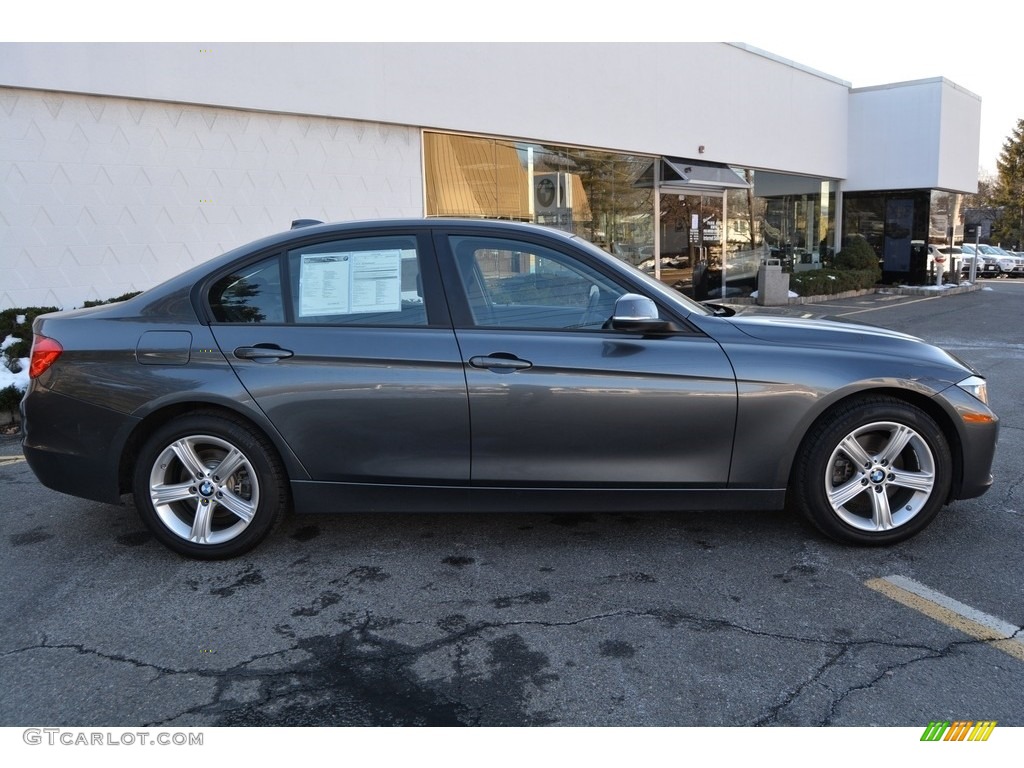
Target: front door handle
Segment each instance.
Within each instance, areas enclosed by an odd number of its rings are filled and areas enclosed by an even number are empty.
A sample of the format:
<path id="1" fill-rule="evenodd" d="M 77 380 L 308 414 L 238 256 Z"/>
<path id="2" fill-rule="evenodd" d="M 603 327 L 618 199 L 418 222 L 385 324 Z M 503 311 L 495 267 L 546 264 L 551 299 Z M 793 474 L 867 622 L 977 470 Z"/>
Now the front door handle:
<path id="1" fill-rule="evenodd" d="M 237 358 L 247 360 L 253 360 L 259 362 L 270 362 L 286 358 L 292 357 L 294 353 L 292 351 L 283 349 L 275 345 L 267 344 L 259 344 L 252 346 L 242 346 L 235 349 L 233 354 Z"/>
<path id="2" fill-rule="evenodd" d="M 504 371 L 523 370 L 528 369 L 532 367 L 532 363 L 504 353 L 496 353 L 488 356 L 477 356 L 471 357 L 469 361 L 470 365 L 476 368 L 506 372 Z"/>

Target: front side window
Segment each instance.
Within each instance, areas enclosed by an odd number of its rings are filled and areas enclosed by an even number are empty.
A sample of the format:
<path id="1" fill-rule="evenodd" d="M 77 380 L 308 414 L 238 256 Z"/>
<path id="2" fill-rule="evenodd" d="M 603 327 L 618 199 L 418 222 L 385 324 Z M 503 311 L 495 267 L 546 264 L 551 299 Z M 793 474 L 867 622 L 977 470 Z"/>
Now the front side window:
<path id="1" fill-rule="evenodd" d="M 465 289 L 474 323 L 479 326 L 533 329 L 600 329 L 611 317 L 616 299 L 627 292 L 625 288 L 574 257 L 534 244 L 497 238 L 453 236 L 451 242 L 462 284 Z"/>

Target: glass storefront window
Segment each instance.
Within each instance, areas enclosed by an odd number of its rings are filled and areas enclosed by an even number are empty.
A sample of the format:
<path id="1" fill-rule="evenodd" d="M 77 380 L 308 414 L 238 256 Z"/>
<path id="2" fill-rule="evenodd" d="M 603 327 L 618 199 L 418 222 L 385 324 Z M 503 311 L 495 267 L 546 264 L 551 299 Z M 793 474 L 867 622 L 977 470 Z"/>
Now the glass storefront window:
<path id="1" fill-rule="evenodd" d="M 423 135 L 427 216 L 446 216 L 492 218 L 532 222 L 572 232 L 634 265 L 653 257 L 654 235 L 654 204 L 651 179 L 643 176 L 651 170 L 653 158 L 507 140 L 430 132 Z"/>
<path id="2" fill-rule="evenodd" d="M 834 200 L 836 188 L 835 182 L 814 177 L 794 176 L 758 171 L 753 173 L 756 214 L 753 219 L 760 222 L 760 232 L 763 242 L 771 257 L 780 259 L 784 267 L 797 271 L 827 266 L 834 254 L 835 210 Z"/>
<path id="3" fill-rule="evenodd" d="M 747 169 L 741 174 L 751 186 L 747 189 L 728 189 L 725 193 L 725 224 L 723 229 L 723 193 L 688 194 L 667 182 L 662 186 L 661 207 L 661 278 L 695 299 L 747 296 L 756 289 L 758 269 L 765 258 L 778 258 L 787 271 L 801 271 L 821 268 L 829 264 L 834 253 L 836 182 L 815 177 L 801 177 Z M 722 274 L 723 252 L 725 269 Z"/>
<path id="4" fill-rule="evenodd" d="M 423 135 L 426 215 L 432 217 L 494 218 L 532 222 L 572 232 L 630 263 L 654 274 L 657 264 L 662 280 L 698 299 L 727 295 L 748 295 L 756 286 L 757 269 L 764 257 L 776 256 L 790 269 L 812 269 L 830 262 L 835 228 L 835 181 L 750 170 L 737 171 L 717 166 L 752 185 L 750 189 L 688 190 L 664 175 L 660 158 L 519 141 L 426 131 Z M 660 253 L 655 254 L 655 222 Z M 661 193 L 655 206 L 655 188 Z"/>
<path id="5" fill-rule="evenodd" d="M 921 272 L 923 281 L 923 267 L 931 224 L 931 192 L 927 190 L 896 190 L 894 191 L 845 193 L 843 208 L 843 240 L 856 235 L 863 236 L 876 252 L 882 264 L 884 282 L 902 281 L 912 272 Z"/>
<path id="6" fill-rule="evenodd" d="M 930 196 L 930 207 L 928 243 L 945 245 L 954 242 L 963 242 L 963 225 L 961 221 L 961 211 L 962 195 L 938 190 L 932 190 Z"/>

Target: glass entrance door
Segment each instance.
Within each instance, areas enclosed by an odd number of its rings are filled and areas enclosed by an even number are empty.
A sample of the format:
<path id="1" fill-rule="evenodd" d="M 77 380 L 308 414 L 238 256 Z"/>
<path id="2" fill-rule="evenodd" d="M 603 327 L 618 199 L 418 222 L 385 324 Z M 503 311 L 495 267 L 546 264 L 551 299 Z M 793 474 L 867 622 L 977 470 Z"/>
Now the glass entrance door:
<path id="1" fill-rule="evenodd" d="M 671 191 L 662 193 L 660 201 L 660 251 L 661 255 L 660 278 L 693 299 L 702 300 L 721 295 L 723 240 L 723 200 L 721 194 L 696 194 Z"/>

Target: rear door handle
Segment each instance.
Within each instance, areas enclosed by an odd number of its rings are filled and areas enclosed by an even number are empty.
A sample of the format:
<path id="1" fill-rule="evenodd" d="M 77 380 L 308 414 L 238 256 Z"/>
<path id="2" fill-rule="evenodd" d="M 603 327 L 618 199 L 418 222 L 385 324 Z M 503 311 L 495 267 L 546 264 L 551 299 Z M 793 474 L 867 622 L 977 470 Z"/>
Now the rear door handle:
<path id="1" fill-rule="evenodd" d="M 486 356 L 477 356 L 471 357 L 469 361 L 470 365 L 476 368 L 501 371 L 524 370 L 532 367 L 532 363 L 504 353 L 497 353 Z"/>
<path id="2" fill-rule="evenodd" d="M 235 349 L 233 353 L 236 358 L 261 362 L 271 362 L 280 359 L 292 357 L 294 353 L 292 351 L 283 349 L 275 345 L 267 344 L 258 344 L 254 346 L 242 346 Z"/>

